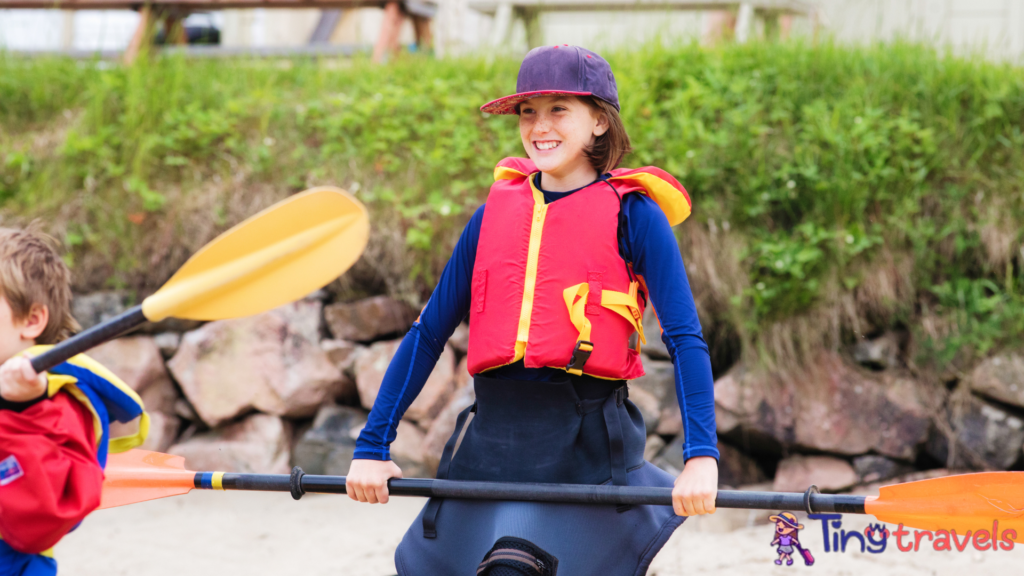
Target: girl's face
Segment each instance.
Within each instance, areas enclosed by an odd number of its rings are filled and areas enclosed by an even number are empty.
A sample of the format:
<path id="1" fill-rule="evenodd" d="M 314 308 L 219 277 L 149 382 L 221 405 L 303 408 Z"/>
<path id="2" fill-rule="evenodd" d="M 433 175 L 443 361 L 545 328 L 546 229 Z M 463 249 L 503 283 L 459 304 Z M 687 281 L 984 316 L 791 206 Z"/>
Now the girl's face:
<path id="1" fill-rule="evenodd" d="M 583 169 L 592 169 L 584 153 L 587 148 L 593 144 L 596 137 L 605 133 L 608 128 L 608 121 L 604 114 L 595 114 L 587 104 L 574 96 L 553 95 L 532 98 L 520 104 L 519 122 L 522 142 L 530 158 L 540 171 L 558 178 L 563 178 Z"/>

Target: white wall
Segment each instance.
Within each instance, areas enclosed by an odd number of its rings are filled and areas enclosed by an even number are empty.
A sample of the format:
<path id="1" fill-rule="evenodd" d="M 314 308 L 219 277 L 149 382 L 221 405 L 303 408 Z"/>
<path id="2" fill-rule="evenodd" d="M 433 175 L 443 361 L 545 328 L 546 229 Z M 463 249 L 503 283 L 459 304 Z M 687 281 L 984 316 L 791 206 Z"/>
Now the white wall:
<path id="1" fill-rule="evenodd" d="M 1013 59 L 1024 58 L 1024 0 L 804 0 L 820 6 L 824 32 L 844 42 L 866 42 L 904 37 L 954 47 L 958 52 L 983 51 L 990 57 Z M 15 49 L 120 49 L 126 46 L 137 24 L 139 15 L 132 11 L 0 10 L 0 47 Z M 659 36 L 684 41 L 700 38 L 703 13 L 639 11 L 635 12 L 553 12 L 542 15 L 541 26 L 544 43 L 577 43 L 601 49 L 645 42 Z M 215 18 L 222 21 L 222 42 L 228 46 L 297 46 L 306 44 L 320 14 L 316 9 L 254 9 L 224 11 Z M 466 0 L 440 0 L 438 17 L 433 21 L 438 55 L 457 54 L 491 49 L 493 17 L 470 10 Z M 332 39 L 333 43 L 371 45 L 376 38 L 383 12 L 374 8 L 347 10 Z M 505 50 L 525 51 L 525 31 L 518 23 Z M 807 19 L 798 19 L 793 32 L 807 34 L 811 28 Z M 413 42 L 412 26 L 405 24 L 400 40 L 404 45 Z"/>
<path id="2" fill-rule="evenodd" d="M 1017 59 L 1024 55 L 1024 0 L 819 0 L 828 28 L 839 40 L 859 42 L 875 40 L 889 40 L 900 37 L 931 42 L 940 47 L 950 46 L 960 53 L 980 51 L 991 57 Z"/>
<path id="3" fill-rule="evenodd" d="M 138 23 L 139 15 L 135 11 L 101 10 L 64 11 L 56 10 L 0 10 L 0 47 L 23 50 L 75 49 L 80 50 L 122 50 L 128 43 Z"/>

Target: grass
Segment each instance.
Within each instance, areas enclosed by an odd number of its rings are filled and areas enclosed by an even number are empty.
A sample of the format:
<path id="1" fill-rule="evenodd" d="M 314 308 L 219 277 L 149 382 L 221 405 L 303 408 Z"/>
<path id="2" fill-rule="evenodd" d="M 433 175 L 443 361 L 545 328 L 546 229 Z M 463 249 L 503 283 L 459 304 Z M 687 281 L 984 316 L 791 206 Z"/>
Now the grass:
<path id="1" fill-rule="evenodd" d="M 937 367 L 960 363 L 1019 339 L 1024 330 L 1020 232 L 1024 214 L 1024 70 L 1008 65 L 945 56 L 909 43 L 856 47 L 784 43 L 714 48 L 649 46 L 634 52 L 609 55 L 619 83 L 624 119 L 636 149 L 625 165 L 657 165 L 674 174 L 692 193 L 696 210 L 679 234 L 709 340 L 773 362 L 800 362 L 816 349 L 892 328 L 915 331 L 920 358 Z M 503 156 L 522 155 L 514 119 L 481 115 L 478 105 L 514 90 L 517 60 L 403 58 L 383 68 L 361 60 L 194 60 L 164 58 L 129 68 L 63 60 L 23 59 L 0 55 L 0 206 L 4 222 L 22 223 L 38 217 L 68 246 L 78 289 L 124 288 L 143 293 L 156 287 L 195 249 L 224 228 L 289 193 L 317 184 L 337 184 L 357 192 L 376 215 L 371 254 L 345 283 L 346 294 L 386 291 L 414 299 L 428 295 L 469 213 L 485 199 L 493 164 Z"/>

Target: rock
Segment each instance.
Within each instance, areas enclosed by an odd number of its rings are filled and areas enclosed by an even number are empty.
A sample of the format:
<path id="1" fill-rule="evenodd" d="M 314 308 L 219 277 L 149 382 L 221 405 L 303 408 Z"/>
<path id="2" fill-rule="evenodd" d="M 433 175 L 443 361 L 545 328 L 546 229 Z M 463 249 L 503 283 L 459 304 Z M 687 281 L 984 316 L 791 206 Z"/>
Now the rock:
<path id="1" fill-rule="evenodd" d="M 1002 353 L 986 359 L 971 371 L 967 377 L 967 382 L 973 391 L 994 400 L 1018 407 L 1024 408 L 1024 355 L 1024 351 L 1016 350 Z"/>
<path id="2" fill-rule="evenodd" d="M 773 491 L 790 492 L 804 492 L 811 484 L 816 485 L 821 491 L 835 492 L 843 490 L 857 484 L 858 476 L 852 466 L 847 462 L 837 458 L 825 456 L 805 456 L 795 455 L 782 460 L 778 466 L 773 484 Z"/>
<path id="3" fill-rule="evenodd" d="M 456 329 L 453 334 L 449 339 L 448 344 L 452 346 L 453 349 L 461 355 L 468 354 L 469 332 L 468 324 L 462 322 Z"/>
<path id="4" fill-rule="evenodd" d="M 665 360 L 671 360 L 670 356 L 664 343 L 661 338 L 661 327 L 654 310 L 653 306 L 648 306 L 645 311 L 642 321 L 645 337 L 648 343 L 642 346 L 642 352 L 654 359 Z"/>
<path id="5" fill-rule="evenodd" d="M 368 347 L 360 348 L 355 355 L 353 368 L 361 405 L 369 411 L 372 407 L 389 365 L 402 340 L 386 341 L 376 342 Z"/>
<path id="6" fill-rule="evenodd" d="M 683 428 L 681 416 L 681 410 L 678 403 L 671 403 L 662 409 L 658 424 L 655 432 L 660 435 L 667 436 L 674 436 L 680 434 Z"/>
<path id="7" fill-rule="evenodd" d="M 882 370 L 898 366 L 898 358 L 900 350 L 899 343 L 895 335 L 891 333 L 887 333 L 882 336 L 872 340 L 862 340 L 857 342 L 853 349 L 854 360 L 859 364 L 875 370 Z"/>
<path id="8" fill-rule="evenodd" d="M 641 388 L 634 388 L 629 390 L 629 399 L 639 410 L 644 420 L 646 431 L 648 435 L 654 432 L 657 428 L 661 412 L 658 400 L 652 394 Z"/>
<path id="9" fill-rule="evenodd" d="M 425 464 L 424 451 L 424 441 L 425 433 L 419 428 L 410 422 L 403 420 L 398 424 L 396 437 L 390 447 L 391 459 L 403 470 L 403 476 L 413 478 L 432 477 L 436 471 L 431 472 Z"/>
<path id="10" fill-rule="evenodd" d="M 342 380 L 337 392 L 336 399 L 347 404 L 358 404 L 358 389 L 355 382 L 354 371 L 356 350 L 361 347 L 351 342 L 343 340 L 324 340 L 319 343 L 328 359 L 338 370 L 342 375 Z"/>
<path id="11" fill-rule="evenodd" d="M 417 315 L 416 311 L 406 304 L 386 296 L 378 296 L 349 303 L 338 303 L 329 305 L 324 310 L 325 318 L 333 338 L 362 342 L 370 342 L 384 336 L 404 333 L 410 328 Z"/>
<path id="12" fill-rule="evenodd" d="M 807 372 L 796 375 L 766 375 L 755 373 L 741 365 L 732 369 L 715 383 L 716 418 L 719 435 L 741 434 L 771 438 L 781 446 L 799 446 L 819 451 L 855 455 L 871 451 L 898 459 L 913 460 L 918 446 L 927 439 L 931 413 L 940 397 L 915 380 L 888 372 L 872 373 L 847 363 L 836 353 L 822 352 Z"/>
<path id="13" fill-rule="evenodd" d="M 680 413 L 675 389 L 674 368 L 671 362 L 656 360 L 644 357 L 643 362 L 645 375 L 629 382 L 630 397 L 640 408 L 645 420 L 648 434 L 656 431 L 660 434 L 669 435 L 678 434 L 682 428 L 680 418 L 678 427 L 674 426 L 675 422 L 669 422 L 665 427 L 661 427 L 661 419 L 667 415 L 670 419 L 676 414 Z M 652 407 L 646 408 L 640 405 L 638 398 L 643 400 L 645 394 L 654 399 L 657 404 L 656 412 Z"/>
<path id="14" fill-rule="evenodd" d="M 334 398 L 342 392 L 343 378 L 319 345 L 319 333 L 321 304 L 316 301 L 299 301 L 256 316 L 212 322 L 184 336 L 180 348 L 168 365 L 190 402 L 204 422 L 213 427 L 252 409 L 279 416 L 302 417 L 313 415 L 321 404 Z"/>
<path id="15" fill-rule="evenodd" d="M 1000 470 L 1008 470 L 1021 456 L 1021 448 L 1024 443 L 1024 421 L 1008 412 L 968 395 L 959 414 L 947 414 L 946 419 L 956 438 L 956 448 L 951 460 L 948 438 L 940 430 L 933 430 L 926 445 L 926 452 L 940 462 L 955 468 L 967 467 L 974 469 L 990 468 Z"/>
<path id="16" fill-rule="evenodd" d="M 72 302 L 72 314 L 79 323 L 83 329 L 87 329 L 122 313 L 127 309 L 126 296 L 120 292 L 108 291 L 110 292 L 98 292 L 85 295 L 74 295 Z"/>
<path id="17" fill-rule="evenodd" d="M 718 442 L 717 447 L 720 453 L 719 464 L 719 485 L 734 487 L 764 482 L 767 478 L 764 473 L 754 460 L 730 445 Z"/>
<path id="18" fill-rule="evenodd" d="M 184 398 L 178 398 L 174 405 L 173 412 L 176 415 L 190 422 L 201 422 L 201 419 L 195 411 L 191 404 Z"/>
<path id="19" fill-rule="evenodd" d="M 349 469 L 358 435 L 367 422 L 367 413 L 355 408 L 335 405 L 325 405 L 319 409 L 311 427 L 302 436 L 295 446 L 292 456 L 292 464 L 300 467 L 309 474 L 347 475 Z"/>
<path id="20" fill-rule="evenodd" d="M 644 453 L 644 459 L 647 461 L 652 461 L 658 456 L 667 443 L 659 436 L 653 433 L 652 435 L 648 436 L 646 441 Z"/>
<path id="21" fill-rule="evenodd" d="M 337 340 L 327 339 L 320 342 L 321 347 L 327 356 L 328 360 L 340 371 L 344 373 L 353 373 L 356 351 L 360 346 L 352 342 L 344 340 Z"/>
<path id="22" fill-rule="evenodd" d="M 430 421 L 444 408 L 454 391 L 454 354 L 450 347 L 446 346 L 433 370 L 416 399 L 405 413 L 405 418 L 429 428 Z M 360 402 L 364 408 L 371 410 L 387 369 L 401 341 L 393 340 L 375 343 L 357 353 L 354 367 Z"/>
<path id="23" fill-rule="evenodd" d="M 187 441 L 172 446 L 167 452 L 185 457 L 187 469 L 203 471 L 218 471 L 248 473 L 269 473 L 288 474 L 290 428 L 280 417 L 264 414 L 254 414 L 238 422 L 226 426 L 222 429 L 197 434 Z"/>
<path id="24" fill-rule="evenodd" d="M 440 461 L 445 445 L 454 431 L 458 415 L 475 402 L 475 389 L 471 386 L 465 386 L 457 390 L 450 401 L 433 421 L 423 441 L 424 463 L 428 468 L 436 471 Z"/>
<path id="25" fill-rule="evenodd" d="M 651 462 L 675 477 L 684 469 L 683 451 L 684 435 L 679 434 L 666 444 L 659 455 Z"/>
<path id="26" fill-rule="evenodd" d="M 170 446 L 174 444 L 181 426 L 181 421 L 176 415 L 159 412 L 150 412 L 150 429 L 146 440 L 139 448 L 159 452 L 166 452 Z"/>
<path id="27" fill-rule="evenodd" d="M 181 341 L 181 334 L 174 332 L 162 332 L 154 336 L 154 341 L 160 351 L 161 355 L 165 360 L 171 358 L 177 351 Z"/>
<path id="28" fill-rule="evenodd" d="M 179 395 L 168 374 L 158 346 L 154 338 L 147 336 L 134 336 L 112 340 L 94 348 L 88 352 L 89 356 L 106 367 L 140 395 L 147 411 L 156 412 L 173 413 L 174 405 Z"/>
<path id="29" fill-rule="evenodd" d="M 468 357 L 463 357 L 456 368 L 454 378 L 454 385 L 456 390 L 459 390 L 467 386 L 472 387 L 473 379 L 468 370 Z"/>
<path id="30" fill-rule="evenodd" d="M 646 375 L 629 382 L 630 394 L 639 388 L 649 393 L 658 401 L 659 411 L 670 404 L 678 404 L 675 391 L 674 367 L 671 362 L 643 358 L 643 364 Z"/>
<path id="31" fill-rule="evenodd" d="M 873 482 L 865 484 L 859 484 L 848 491 L 852 494 L 877 496 L 880 488 L 887 485 L 891 485 L 930 479 L 935 478 L 949 476 L 952 472 L 944 468 L 910 472 L 885 481 Z"/>
<path id="32" fill-rule="evenodd" d="M 720 453 L 719 464 L 719 485 L 733 487 L 763 482 L 766 478 L 758 465 L 749 457 L 730 445 L 718 442 L 717 447 Z M 670 474 L 678 476 L 684 468 L 683 449 L 684 436 L 680 434 L 665 446 L 655 458 L 650 461 Z M 649 436 L 648 443 L 652 440 Z"/>
<path id="33" fill-rule="evenodd" d="M 885 480 L 909 473 L 914 471 L 913 467 L 890 459 L 882 456 L 874 455 L 864 455 L 853 459 L 853 466 L 859 478 L 859 483 L 864 483 L 875 482 Z"/>

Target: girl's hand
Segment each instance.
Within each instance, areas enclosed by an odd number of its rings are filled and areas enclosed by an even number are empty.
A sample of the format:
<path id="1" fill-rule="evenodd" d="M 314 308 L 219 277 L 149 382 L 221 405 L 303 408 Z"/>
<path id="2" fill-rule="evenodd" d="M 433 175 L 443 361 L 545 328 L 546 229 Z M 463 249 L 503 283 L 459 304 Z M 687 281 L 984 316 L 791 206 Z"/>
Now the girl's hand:
<path id="1" fill-rule="evenodd" d="M 27 402 L 43 396 L 47 389 L 47 380 L 45 374 L 37 374 L 31 365 L 30 358 L 20 356 L 9 359 L 0 366 L 0 397 L 10 402 Z"/>
<path id="2" fill-rule="evenodd" d="M 369 503 L 387 503 L 389 499 L 387 481 L 392 478 L 402 478 L 402 470 L 392 461 L 383 461 L 363 459 L 353 459 L 346 480 L 346 491 L 350 499 L 360 502 Z"/>
<path id="3" fill-rule="evenodd" d="M 684 470 L 676 480 L 672 493 L 674 512 L 680 516 L 689 516 L 715 513 L 715 500 L 717 495 L 718 475 L 718 468 L 717 461 L 714 457 L 701 456 L 692 458 L 686 462 Z"/>

